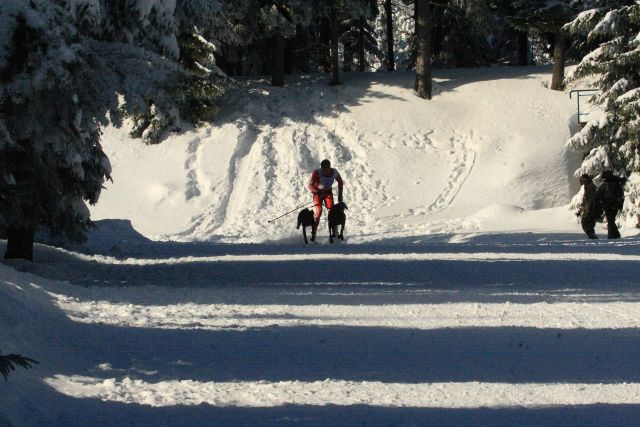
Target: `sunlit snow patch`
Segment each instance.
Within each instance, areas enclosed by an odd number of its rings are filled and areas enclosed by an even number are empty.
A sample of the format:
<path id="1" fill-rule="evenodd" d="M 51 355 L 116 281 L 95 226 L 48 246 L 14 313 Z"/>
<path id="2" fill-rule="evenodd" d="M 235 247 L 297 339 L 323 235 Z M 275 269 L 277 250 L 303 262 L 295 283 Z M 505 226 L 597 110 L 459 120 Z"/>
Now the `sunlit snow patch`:
<path id="1" fill-rule="evenodd" d="M 562 384 L 526 383 L 522 384 L 477 382 L 421 383 L 415 384 L 333 380 L 311 382 L 297 381 L 270 382 L 266 381 L 219 382 L 202 382 L 190 380 L 165 381 L 152 383 L 137 379 L 125 378 L 121 380 L 74 376 L 57 375 L 44 381 L 62 394 L 78 398 L 95 398 L 106 401 L 162 407 L 166 406 L 207 404 L 220 407 L 273 407 L 287 405 L 367 405 L 371 406 L 428 408 L 533 407 L 570 405 L 613 404 L 640 404 L 640 383 L 609 384 L 588 384 L 576 383 Z"/>

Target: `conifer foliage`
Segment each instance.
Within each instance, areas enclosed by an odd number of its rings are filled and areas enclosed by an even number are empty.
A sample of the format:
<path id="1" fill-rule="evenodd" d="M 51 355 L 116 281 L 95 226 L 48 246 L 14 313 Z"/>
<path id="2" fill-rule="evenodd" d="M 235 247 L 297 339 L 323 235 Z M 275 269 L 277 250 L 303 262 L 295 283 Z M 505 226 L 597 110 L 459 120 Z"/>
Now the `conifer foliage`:
<path id="1" fill-rule="evenodd" d="M 584 11 L 565 28 L 572 33 L 586 37 L 586 43 L 592 46 L 593 50 L 581 61 L 570 78 L 575 79 L 591 75 L 596 77 L 596 84 L 600 91 L 595 100 L 602 104 L 605 110 L 604 115 L 587 123 L 583 130 L 568 141 L 568 145 L 574 149 L 586 154 L 581 168 L 576 171 L 576 176 L 586 173 L 595 175 L 605 170 L 612 170 L 619 175 L 629 177 L 628 182 L 625 188 L 625 202 L 621 213 L 623 221 L 629 226 L 638 226 L 640 218 L 640 33 L 640 2 L 631 0 L 622 0 L 612 1 L 603 0 L 596 2 L 598 7 Z"/>
<path id="2" fill-rule="evenodd" d="M 213 3 L 205 0 L 185 0 L 181 2 L 158 0 L 6 0 L 0 2 L 0 206 L 0 230 L 8 239 L 6 257 L 32 259 L 33 234 L 38 228 L 79 240 L 92 224 L 85 203 L 97 203 L 104 181 L 110 179 L 111 166 L 100 145 L 100 128 L 110 123 L 122 124 L 123 113 L 143 115 L 153 109 L 164 114 L 177 114 L 174 85 L 186 74 L 177 62 L 180 54 L 178 35 L 181 27 L 188 26 L 189 21 L 179 21 L 181 7 Z"/>
<path id="3" fill-rule="evenodd" d="M 550 88 L 553 90 L 562 90 L 564 82 L 564 73 L 566 53 L 568 42 L 566 33 L 562 26 L 570 21 L 575 17 L 579 10 L 580 0 L 512 0 L 512 8 L 517 15 L 510 20 L 518 27 L 527 30 L 533 30 L 543 33 L 552 34 L 554 46 L 553 57 L 553 66 L 552 79 Z"/>
<path id="4" fill-rule="evenodd" d="M 29 358 L 16 354 L 10 354 L 6 355 L 0 355 L 0 375 L 1 373 L 6 381 L 12 371 L 13 372 L 17 366 L 27 369 L 31 368 L 35 364 L 39 364 L 39 362 L 33 359 Z"/>

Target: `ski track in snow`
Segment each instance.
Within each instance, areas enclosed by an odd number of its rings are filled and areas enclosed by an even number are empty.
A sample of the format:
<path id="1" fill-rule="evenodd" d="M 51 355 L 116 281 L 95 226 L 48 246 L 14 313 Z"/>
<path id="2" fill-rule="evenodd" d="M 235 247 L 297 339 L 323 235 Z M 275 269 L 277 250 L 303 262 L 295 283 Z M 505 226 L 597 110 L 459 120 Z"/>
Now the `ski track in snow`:
<path id="1" fill-rule="evenodd" d="M 350 219 L 348 226 L 354 227 L 372 221 L 372 213 L 378 205 L 389 203 L 388 191 L 382 182 L 374 180 L 373 171 L 367 166 L 365 148 L 362 142 L 362 134 L 355 123 L 346 119 L 340 113 L 340 100 L 336 91 L 335 115 L 314 119 L 310 113 L 305 123 L 295 125 L 285 118 L 276 128 L 268 123 L 257 126 L 243 119 L 236 122 L 239 130 L 237 146 L 230 158 L 224 187 L 215 190 L 220 196 L 219 203 L 194 219 L 192 227 L 174 236 L 181 239 L 188 239 L 190 235 L 199 239 L 215 235 L 237 236 L 267 234 L 275 227 L 281 227 L 282 223 L 269 225 L 260 213 L 274 204 L 267 194 L 288 195 L 300 205 L 311 200 L 306 184 L 310 171 L 317 167 L 315 160 L 325 157 L 331 158 L 348 180 L 355 182 L 374 182 L 368 194 L 349 193 L 349 185 L 346 186 L 345 199 L 360 211 L 358 216 Z M 189 156 L 187 168 L 193 165 L 197 145 L 194 140 L 189 147 L 194 153 Z M 297 111 L 306 111 L 300 99 L 291 109 Z M 197 185 L 194 181 L 189 187 L 193 192 L 197 191 Z M 305 165 L 304 171 L 299 169 L 299 164 Z M 274 206 L 280 210 L 285 207 Z M 190 179 L 194 174 L 189 172 Z"/>

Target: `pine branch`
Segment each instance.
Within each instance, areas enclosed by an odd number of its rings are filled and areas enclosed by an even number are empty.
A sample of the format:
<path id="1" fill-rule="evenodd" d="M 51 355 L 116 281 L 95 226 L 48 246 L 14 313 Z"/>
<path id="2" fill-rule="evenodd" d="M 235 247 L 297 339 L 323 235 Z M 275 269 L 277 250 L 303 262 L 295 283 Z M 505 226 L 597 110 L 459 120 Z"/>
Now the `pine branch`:
<path id="1" fill-rule="evenodd" d="M 10 373 L 15 370 L 16 366 L 24 367 L 22 368 L 27 369 L 32 368 L 32 364 L 40 364 L 36 360 L 15 354 L 10 354 L 6 355 L 0 355 L 0 372 L 3 376 L 6 381 Z"/>

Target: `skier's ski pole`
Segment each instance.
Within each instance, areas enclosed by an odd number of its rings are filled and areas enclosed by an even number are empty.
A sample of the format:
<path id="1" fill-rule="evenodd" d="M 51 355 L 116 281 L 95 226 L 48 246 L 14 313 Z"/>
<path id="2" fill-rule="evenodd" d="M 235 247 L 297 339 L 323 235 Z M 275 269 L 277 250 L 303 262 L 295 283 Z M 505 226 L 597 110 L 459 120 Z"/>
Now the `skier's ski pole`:
<path id="1" fill-rule="evenodd" d="M 310 205 L 314 203 L 313 201 L 297 207 L 275 218 L 268 221 L 268 223 L 271 223 L 299 209 Z"/>

